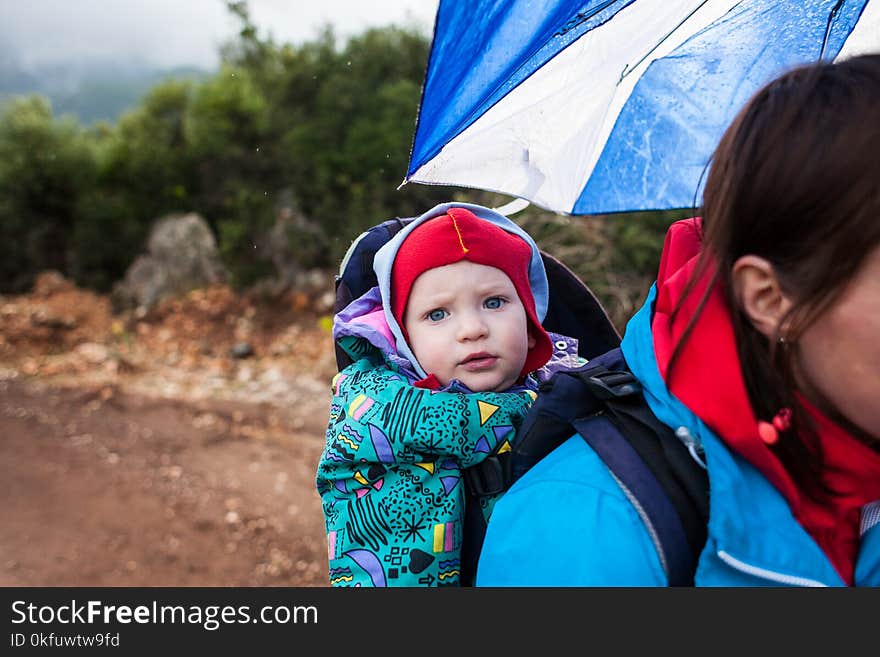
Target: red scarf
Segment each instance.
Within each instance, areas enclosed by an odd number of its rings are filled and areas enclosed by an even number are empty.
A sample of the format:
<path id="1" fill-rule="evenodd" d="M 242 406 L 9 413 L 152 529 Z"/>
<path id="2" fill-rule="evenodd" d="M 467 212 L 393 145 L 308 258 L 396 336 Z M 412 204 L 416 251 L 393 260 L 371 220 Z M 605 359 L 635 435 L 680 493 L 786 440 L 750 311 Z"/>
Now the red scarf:
<path id="1" fill-rule="evenodd" d="M 866 504 L 880 498 L 880 454 L 850 435 L 809 404 L 804 405 L 815 422 L 824 457 L 825 483 L 840 494 L 818 501 L 800 492 L 780 461 L 758 435 L 756 418 L 749 402 L 741 371 L 729 310 L 718 285 L 712 291 L 680 354 L 673 380 L 667 383 L 670 391 L 709 426 L 726 444 L 760 471 L 785 497 L 795 518 L 819 545 L 847 584 L 852 586 L 859 543 L 860 510 Z M 662 255 L 657 285 L 658 293 L 652 325 L 656 357 L 661 374 L 666 378 L 670 358 L 709 282 L 711 272 L 707 273 L 688 296 L 673 323 L 671 316 L 695 267 L 701 244 L 700 219 L 677 221 L 668 232 Z"/>

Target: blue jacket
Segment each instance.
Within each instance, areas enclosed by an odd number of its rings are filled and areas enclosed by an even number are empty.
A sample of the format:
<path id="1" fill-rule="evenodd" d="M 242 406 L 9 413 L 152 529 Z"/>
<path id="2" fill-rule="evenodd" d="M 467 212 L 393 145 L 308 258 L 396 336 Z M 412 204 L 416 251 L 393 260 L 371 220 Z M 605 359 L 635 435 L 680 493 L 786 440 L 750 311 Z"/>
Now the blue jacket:
<path id="1" fill-rule="evenodd" d="M 578 436 L 574 436 L 545 458 L 515 484 L 496 505 L 488 529 L 477 573 L 477 586 L 666 586 L 667 580 L 661 558 L 646 525 L 595 452 Z M 794 518 L 785 499 L 757 469 L 729 449 L 699 418 L 668 392 L 655 361 L 650 319 L 657 289 L 653 286 L 644 307 L 630 320 L 621 346 L 626 361 L 643 386 L 647 402 L 657 417 L 671 428 L 684 427 L 704 450 L 710 484 L 710 512 L 707 543 L 699 558 L 695 580 L 696 586 L 841 586 L 845 584 L 821 549 Z M 856 586 L 880 586 L 880 522 L 863 532 L 855 573 Z"/>

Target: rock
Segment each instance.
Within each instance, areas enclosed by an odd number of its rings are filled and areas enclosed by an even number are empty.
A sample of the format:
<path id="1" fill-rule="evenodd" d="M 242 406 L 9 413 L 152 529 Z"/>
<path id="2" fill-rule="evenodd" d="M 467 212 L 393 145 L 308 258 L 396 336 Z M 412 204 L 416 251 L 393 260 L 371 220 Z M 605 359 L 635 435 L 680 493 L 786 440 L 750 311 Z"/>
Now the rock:
<path id="1" fill-rule="evenodd" d="M 159 300 L 181 295 L 191 290 L 226 281 L 229 277 L 220 260 L 215 238 L 206 221 L 199 214 L 192 213 L 183 215 L 170 215 L 157 221 L 148 240 L 147 253 L 137 257 L 128 270 L 123 280 L 115 285 L 110 297 L 115 312 L 135 308 L 151 309 Z"/>
<path id="2" fill-rule="evenodd" d="M 232 357 L 241 359 L 251 357 L 254 353 L 253 347 L 248 342 L 238 342 L 230 350 L 230 354 Z"/>
<path id="3" fill-rule="evenodd" d="M 165 268 L 157 259 L 146 255 L 139 255 L 127 270 L 123 283 L 115 285 L 111 295 L 114 310 L 118 311 L 135 305 L 137 310 L 137 317 L 142 318 L 147 314 L 147 310 L 158 302 L 169 289 Z"/>
<path id="4" fill-rule="evenodd" d="M 109 358 L 109 351 L 104 345 L 96 343 L 84 343 L 77 346 L 75 350 L 78 355 L 88 362 L 95 365 L 103 363 Z"/>
<path id="5" fill-rule="evenodd" d="M 271 294 L 279 294 L 288 289 L 297 287 L 304 273 L 317 265 L 327 265 L 321 260 L 327 252 L 328 240 L 321 225 L 300 212 L 292 201 L 288 200 L 287 204 L 277 212 L 275 223 L 260 242 L 260 255 L 273 263 L 277 274 L 266 291 Z"/>

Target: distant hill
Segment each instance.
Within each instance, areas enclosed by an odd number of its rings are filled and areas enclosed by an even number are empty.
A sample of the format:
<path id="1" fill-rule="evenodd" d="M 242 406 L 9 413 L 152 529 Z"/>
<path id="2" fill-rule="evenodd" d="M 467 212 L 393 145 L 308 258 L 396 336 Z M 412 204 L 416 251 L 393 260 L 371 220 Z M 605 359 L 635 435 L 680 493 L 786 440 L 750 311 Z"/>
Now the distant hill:
<path id="1" fill-rule="evenodd" d="M 198 80 L 209 76 L 211 72 L 191 67 L 166 70 L 158 70 L 135 64 L 88 64 L 72 62 L 28 70 L 8 60 L 0 63 L 0 103 L 18 95 L 41 94 L 49 99 L 55 115 L 72 114 L 84 125 L 92 125 L 100 121 L 115 122 L 122 113 L 136 106 L 147 91 L 160 82 L 169 78 Z"/>

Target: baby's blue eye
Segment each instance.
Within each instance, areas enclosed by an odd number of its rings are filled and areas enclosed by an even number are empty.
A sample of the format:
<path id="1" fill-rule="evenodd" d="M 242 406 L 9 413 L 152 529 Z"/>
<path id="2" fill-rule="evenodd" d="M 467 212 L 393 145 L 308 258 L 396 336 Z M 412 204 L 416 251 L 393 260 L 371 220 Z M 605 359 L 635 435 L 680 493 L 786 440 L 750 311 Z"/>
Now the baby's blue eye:
<path id="1" fill-rule="evenodd" d="M 428 312 L 426 316 L 430 321 L 437 322 L 442 320 L 447 314 L 445 310 L 441 309 L 435 309 Z"/>
<path id="2" fill-rule="evenodd" d="M 492 297 L 487 299 L 484 303 L 484 307 L 492 310 L 496 309 L 500 309 L 504 303 L 504 299 L 500 297 Z"/>

